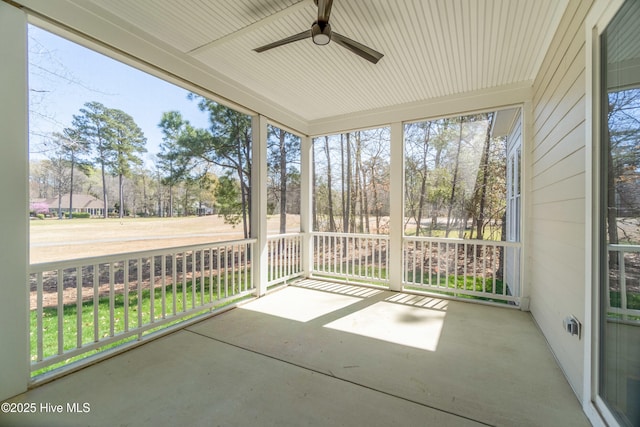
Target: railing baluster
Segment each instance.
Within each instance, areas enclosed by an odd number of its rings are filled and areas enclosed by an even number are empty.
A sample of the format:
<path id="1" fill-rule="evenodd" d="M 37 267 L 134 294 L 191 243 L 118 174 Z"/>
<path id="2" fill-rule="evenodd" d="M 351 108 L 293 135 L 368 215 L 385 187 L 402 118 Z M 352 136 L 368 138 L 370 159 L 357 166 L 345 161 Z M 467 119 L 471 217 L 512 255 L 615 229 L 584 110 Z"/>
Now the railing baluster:
<path id="1" fill-rule="evenodd" d="M 161 255 L 161 303 L 162 319 L 166 319 L 166 285 L 167 287 L 166 278 L 166 255 Z"/>
<path id="2" fill-rule="evenodd" d="M 229 255 L 228 250 L 228 246 L 225 246 L 224 260 L 225 280 L 224 279 L 225 285 L 225 297 L 229 295 L 228 291 L 229 287 L 229 281 L 228 260 Z"/>
<path id="3" fill-rule="evenodd" d="M 424 247 L 425 242 L 428 245 L 427 250 L 431 249 L 431 243 L 422 241 L 420 244 L 420 254 L 423 254 L 420 258 L 420 284 L 424 284 L 424 267 L 425 261 L 429 260 L 431 262 L 430 256 L 430 252 L 425 252 Z M 414 260 L 413 265 L 413 283 L 419 283 L 416 279 L 418 272 L 416 263 Z M 416 257 L 418 250 L 418 242 L 413 242 L 413 255 L 415 261 Z M 431 282 L 431 271 L 427 269 L 428 282 Z"/>
<path id="4" fill-rule="evenodd" d="M 457 291 L 458 287 L 458 259 L 459 247 L 458 243 L 453 243 L 454 250 L 453 251 L 453 255 L 454 259 L 453 260 L 454 280 L 454 286 Z"/>
<path id="5" fill-rule="evenodd" d="M 464 242 L 464 255 L 463 276 L 463 290 L 467 290 L 468 262 L 468 244 Z"/>
<path id="6" fill-rule="evenodd" d="M 482 274 L 483 278 L 482 281 L 483 285 L 482 288 L 482 292 L 485 293 L 487 292 L 486 287 L 487 278 L 486 275 L 486 268 L 487 250 L 486 252 L 487 247 L 486 245 L 482 245 Z"/>
<path id="7" fill-rule="evenodd" d="M 497 294 L 497 269 L 496 260 L 499 258 L 496 256 L 497 252 L 497 246 L 493 244 L 492 249 L 493 254 L 492 263 L 493 281 L 492 292 L 493 294 Z"/>
<path id="8" fill-rule="evenodd" d="M 200 266 L 199 270 L 200 282 L 200 304 L 203 305 L 205 304 L 205 275 L 204 277 L 205 256 L 204 249 L 200 251 Z"/>
<path id="9" fill-rule="evenodd" d="M 129 276 L 130 272 L 129 268 L 130 260 L 126 259 L 124 262 L 124 298 L 123 302 L 124 314 L 124 331 L 127 332 L 129 331 L 129 291 L 130 293 L 129 286 Z"/>
<path id="10" fill-rule="evenodd" d="M 141 257 L 136 260 L 137 264 L 136 269 L 137 267 L 137 301 L 138 323 L 138 328 L 141 328 L 143 324 L 143 314 L 142 299 L 143 291 L 142 293 L 143 281 L 143 260 Z M 138 339 L 142 338 L 142 333 L 138 334 Z"/>
<path id="11" fill-rule="evenodd" d="M 113 337 L 115 334 L 115 290 L 114 267 L 114 262 L 108 264 L 109 290 L 109 336 Z"/>
<path id="12" fill-rule="evenodd" d="M 403 271 L 403 281 L 408 284 L 410 283 L 409 278 L 409 271 L 408 258 L 406 255 L 408 251 L 409 253 L 411 246 L 411 242 L 405 241 L 403 243 L 403 251 L 405 255 L 403 258 L 403 262 L 404 266 Z M 412 278 L 412 281 L 415 281 L 415 278 Z M 388 272 L 387 270 L 387 274 L 388 276 Z"/>
<path id="13" fill-rule="evenodd" d="M 243 244 L 244 263 L 243 261 L 244 269 L 244 290 L 248 292 L 248 278 L 249 280 L 248 267 L 249 260 L 248 255 L 248 248 L 247 244 Z"/>
<path id="14" fill-rule="evenodd" d="M 618 259 L 619 267 L 619 273 L 620 277 L 619 281 L 620 291 L 620 307 L 622 311 L 622 319 L 627 320 L 626 310 L 628 309 L 627 304 L 626 278 L 625 251 L 619 251 L 619 261 Z"/>
<path id="15" fill-rule="evenodd" d="M 155 322 L 155 256 L 151 256 L 149 261 L 150 263 L 150 276 L 149 280 L 150 302 L 150 322 L 153 323 Z"/>
<path id="16" fill-rule="evenodd" d="M 37 275 L 37 328 L 37 360 L 42 361 L 44 357 L 43 352 L 43 333 L 44 335 L 43 319 L 43 272 L 38 272 Z"/>
<path id="17" fill-rule="evenodd" d="M 288 242 L 287 263 L 287 269 L 286 276 L 290 276 L 293 272 L 293 261 L 292 254 L 293 256 L 294 239 L 290 238 L 286 240 Z"/>
<path id="18" fill-rule="evenodd" d="M 191 257 L 191 298 L 192 302 L 191 309 L 197 307 L 197 266 L 197 251 L 195 250 L 190 251 Z"/>
<path id="19" fill-rule="evenodd" d="M 236 269 L 235 264 L 236 254 L 236 250 L 234 245 L 232 245 L 231 248 L 231 277 L 232 287 L 234 290 L 234 294 L 236 294 L 240 292 L 238 285 L 236 281 Z"/>
<path id="20" fill-rule="evenodd" d="M 177 265 L 176 254 L 174 251 L 171 255 L 171 276 L 172 298 L 172 314 L 173 316 L 177 315 Z"/>
<path id="21" fill-rule="evenodd" d="M 57 274 L 57 306 L 58 340 L 58 354 L 63 354 L 64 348 L 63 334 L 64 330 L 64 308 L 63 303 L 64 293 L 64 286 L 63 269 L 58 269 Z"/>
<path id="22" fill-rule="evenodd" d="M 477 282 L 477 263 L 478 253 L 478 248 L 477 244 L 473 244 L 473 273 L 473 290 L 477 289 L 476 288 Z"/>
<path id="23" fill-rule="evenodd" d="M 93 267 L 93 313 L 94 335 L 94 342 L 99 342 L 99 264 L 94 264 Z"/>
<path id="24" fill-rule="evenodd" d="M 365 239 L 359 238 L 355 238 L 355 239 L 357 243 L 357 251 L 358 271 L 358 276 L 362 278 L 362 248 L 363 240 Z"/>
<path id="25" fill-rule="evenodd" d="M 286 258 L 287 260 L 286 254 L 287 248 L 286 239 L 281 239 L 279 244 L 280 250 L 280 260 L 279 277 L 282 277 L 286 275 Z"/>
<path id="26" fill-rule="evenodd" d="M 269 272 L 268 276 L 270 280 L 274 280 L 275 278 L 275 265 L 276 259 L 275 261 L 276 256 L 274 252 L 274 241 L 268 241 L 267 244 L 267 250 L 269 255 L 268 258 L 269 262 L 268 263 L 268 272 Z"/>
<path id="27" fill-rule="evenodd" d="M 217 262 L 216 266 L 217 276 L 217 292 L 218 300 L 222 299 L 221 298 L 221 276 L 222 278 L 221 269 L 221 249 L 219 246 L 216 250 Z"/>
<path id="28" fill-rule="evenodd" d="M 342 276 L 343 274 L 347 275 L 349 274 L 349 252 L 348 247 L 349 243 L 346 238 L 341 238 L 337 236 L 330 236 L 333 242 L 333 244 L 330 250 L 333 254 L 334 264 L 334 272 L 339 272 Z M 340 249 L 338 252 L 338 247 Z"/>
<path id="29" fill-rule="evenodd" d="M 379 270 L 380 269 L 379 265 L 380 263 L 377 256 L 381 244 L 381 240 L 379 238 L 375 239 L 375 245 L 372 249 L 372 258 L 371 262 L 372 266 L 372 271 L 371 278 L 372 278 L 376 277 L 381 278 L 382 274 Z"/>
<path id="30" fill-rule="evenodd" d="M 76 291 L 76 334 L 77 338 L 76 347 L 81 349 L 82 345 L 83 326 L 82 317 L 82 304 L 83 300 L 82 279 L 82 271 L 81 267 L 76 267 L 75 281 Z"/>
<path id="31" fill-rule="evenodd" d="M 288 274 L 289 256 L 289 240 L 285 238 L 284 238 L 280 241 L 282 241 L 283 252 L 282 257 L 283 261 L 282 266 L 282 272 L 280 277 L 286 277 L 289 273 Z"/>
<path id="32" fill-rule="evenodd" d="M 208 280 L 209 288 L 209 301 L 212 302 L 214 301 L 213 289 L 214 285 L 213 276 L 213 248 L 209 248 L 209 282 Z"/>
<path id="33" fill-rule="evenodd" d="M 254 244 L 252 243 L 247 243 L 248 257 L 251 261 L 252 260 L 254 259 Z M 252 280 L 251 282 L 251 289 L 255 289 L 256 287 L 254 282 Z M 252 264 L 251 271 L 253 271 L 253 266 Z"/>
<path id="34" fill-rule="evenodd" d="M 320 258 L 318 259 L 319 269 L 322 273 L 326 271 L 325 265 L 326 265 L 325 257 L 326 259 L 326 237 L 325 235 L 322 235 L 318 236 L 318 245 L 320 254 Z"/>

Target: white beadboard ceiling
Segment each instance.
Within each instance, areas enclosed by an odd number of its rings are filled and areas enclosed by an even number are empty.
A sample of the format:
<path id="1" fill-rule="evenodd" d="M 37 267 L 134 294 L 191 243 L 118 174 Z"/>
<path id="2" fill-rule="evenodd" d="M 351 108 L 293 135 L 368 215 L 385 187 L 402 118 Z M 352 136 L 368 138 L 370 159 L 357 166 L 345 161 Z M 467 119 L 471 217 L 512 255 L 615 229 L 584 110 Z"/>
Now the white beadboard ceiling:
<path id="1" fill-rule="evenodd" d="M 246 93 L 254 94 L 307 123 L 410 105 L 435 99 L 531 82 L 535 77 L 569 0 L 334 0 L 330 21 L 333 30 L 382 52 L 385 56 L 375 66 L 334 43 L 317 47 L 308 39 L 257 54 L 252 49 L 308 29 L 316 18 L 317 8 L 311 0 L 53 0 L 58 3 L 54 19 L 64 21 L 66 15 L 59 8 L 81 9 L 135 38 L 166 49 L 212 73 L 222 76 Z M 45 0 L 17 0 L 36 12 Z M 127 39 L 120 37 L 118 49 L 127 52 Z M 78 29 L 70 17 L 64 24 Z"/>

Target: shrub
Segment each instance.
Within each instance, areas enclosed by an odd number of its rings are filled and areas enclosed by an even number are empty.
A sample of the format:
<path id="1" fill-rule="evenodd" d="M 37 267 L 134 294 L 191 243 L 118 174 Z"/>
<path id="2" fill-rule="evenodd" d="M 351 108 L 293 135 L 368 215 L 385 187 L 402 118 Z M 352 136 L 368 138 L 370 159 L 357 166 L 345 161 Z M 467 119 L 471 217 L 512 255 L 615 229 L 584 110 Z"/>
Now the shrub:
<path id="1" fill-rule="evenodd" d="M 85 212 L 73 212 L 71 217 L 74 218 L 90 218 L 91 216 L 89 213 Z M 69 214 L 70 213 L 67 212 L 63 213 L 64 218 L 69 218 Z"/>
<path id="2" fill-rule="evenodd" d="M 30 204 L 30 211 L 36 214 L 45 214 L 49 212 L 49 207 L 47 203 L 43 202 L 34 202 Z"/>

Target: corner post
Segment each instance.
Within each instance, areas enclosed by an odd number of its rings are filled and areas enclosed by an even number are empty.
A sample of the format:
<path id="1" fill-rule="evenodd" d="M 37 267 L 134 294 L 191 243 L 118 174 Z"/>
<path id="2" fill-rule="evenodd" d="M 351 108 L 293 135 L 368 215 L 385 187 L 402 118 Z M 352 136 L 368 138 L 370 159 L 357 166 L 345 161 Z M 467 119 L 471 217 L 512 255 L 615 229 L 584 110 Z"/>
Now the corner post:
<path id="1" fill-rule="evenodd" d="M 8 201 L 0 212 L 0 221 L 5 249 L 0 259 L 2 297 L 0 299 L 0 342 L 2 346 L 0 353 L 0 401 L 4 400 L 27 390 L 30 375 L 28 282 L 29 248 L 28 160 L 27 51 L 27 17 L 21 10 L 5 2 L 0 2 L 0 55 L 3 59 L 2 74 L 0 81 L 0 127 L 2 131 L 0 165 L 0 193 Z"/>
<path id="2" fill-rule="evenodd" d="M 251 177 L 251 200 L 250 225 L 251 235 L 256 241 L 253 247 L 252 262 L 252 273 L 256 296 L 261 297 L 267 292 L 268 272 L 267 231 L 267 121 L 265 117 L 260 115 L 254 115 L 252 119 L 252 154 Z"/>
<path id="3" fill-rule="evenodd" d="M 389 246 L 388 250 L 389 266 L 388 276 L 390 281 L 390 289 L 394 291 L 401 291 L 403 282 L 403 254 L 404 250 L 403 246 L 404 190 L 404 148 L 403 125 L 400 121 L 391 124 L 390 159 L 390 211 L 389 234 Z"/>
<path id="4" fill-rule="evenodd" d="M 301 195 L 300 218 L 300 230 L 302 237 L 301 259 L 303 275 L 305 277 L 310 277 L 312 271 L 313 261 L 313 238 L 312 234 L 313 222 L 312 216 L 313 214 L 312 204 L 313 196 L 312 192 L 313 168 L 313 151 L 312 137 L 305 136 L 301 138 Z"/>

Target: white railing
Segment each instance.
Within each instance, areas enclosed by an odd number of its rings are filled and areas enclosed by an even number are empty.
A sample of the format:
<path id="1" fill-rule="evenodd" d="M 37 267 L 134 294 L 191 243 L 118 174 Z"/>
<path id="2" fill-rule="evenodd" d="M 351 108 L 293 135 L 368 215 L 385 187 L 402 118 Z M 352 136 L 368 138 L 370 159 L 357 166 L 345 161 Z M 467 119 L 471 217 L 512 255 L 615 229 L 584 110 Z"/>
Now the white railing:
<path id="1" fill-rule="evenodd" d="M 403 286 L 409 289 L 421 289 L 448 294 L 456 297 L 460 296 L 493 301 L 502 301 L 518 304 L 520 293 L 520 243 L 425 237 L 404 237 L 404 269 Z"/>
<path id="2" fill-rule="evenodd" d="M 268 267 L 268 286 L 276 285 L 294 279 L 303 275 L 302 264 L 302 234 L 281 234 L 267 237 Z"/>
<path id="3" fill-rule="evenodd" d="M 251 278 L 251 262 L 254 239 L 242 240 L 162 249 L 31 265 L 29 273 L 31 312 L 31 370 L 35 372 L 73 358 L 86 356 L 89 352 L 129 341 L 139 341 L 153 331 L 207 312 L 251 293 L 254 289 Z"/>
<path id="4" fill-rule="evenodd" d="M 609 283 L 607 291 L 608 301 L 608 307 L 607 311 L 610 318 L 633 322 L 640 322 L 640 246 L 636 245 L 614 244 L 608 244 L 609 260 Z"/>
<path id="5" fill-rule="evenodd" d="M 388 275 L 389 259 L 388 255 L 389 239 L 388 235 L 380 235 L 316 232 L 313 236 L 313 256 L 312 275 L 319 276 L 341 278 L 347 281 L 368 282 L 385 285 L 389 283 Z"/>

